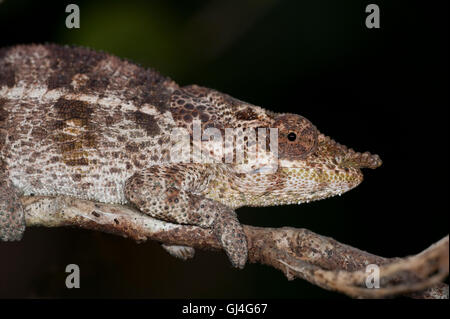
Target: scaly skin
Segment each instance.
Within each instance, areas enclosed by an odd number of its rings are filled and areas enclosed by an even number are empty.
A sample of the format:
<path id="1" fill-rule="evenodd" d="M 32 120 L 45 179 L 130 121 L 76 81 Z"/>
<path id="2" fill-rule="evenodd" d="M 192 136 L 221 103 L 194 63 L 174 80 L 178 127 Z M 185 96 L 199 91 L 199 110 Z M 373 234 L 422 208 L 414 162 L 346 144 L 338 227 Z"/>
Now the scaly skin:
<path id="1" fill-rule="evenodd" d="M 246 239 L 233 209 L 243 206 L 266 206 L 305 202 L 321 199 L 343 193 L 357 186 L 362 180 L 361 168 L 375 168 L 382 164 L 379 157 L 368 153 L 358 153 L 339 144 L 322 134 L 305 118 L 294 114 L 277 114 L 238 100 L 214 90 L 193 85 L 182 87 L 157 73 L 116 57 L 82 48 L 51 45 L 27 45 L 0 49 L 0 240 L 20 240 L 25 228 L 23 212 L 19 199 L 20 195 L 67 195 L 82 199 L 133 205 L 143 212 L 157 218 L 171 222 L 211 228 L 221 243 L 235 267 L 244 267 L 247 256 Z M 221 161 L 213 163 L 174 163 L 171 159 L 173 144 L 170 134 L 174 128 L 182 128 L 195 135 L 193 123 L 201 120 L 201 130 L 213 127 L 224 133 L 227 128 L 278 128 L 278 158 L 258 144 L 262 156 L 253 162 L 238 163 Z M 164 246 L 168 251 L 184 258 L 193 254 L 190 248 Z M 261 158 L 269 159 L 276 166 L 273 171 L 267 172 Z M 238 141 L 245 141 L 243 135 L 239 135 Z"/>

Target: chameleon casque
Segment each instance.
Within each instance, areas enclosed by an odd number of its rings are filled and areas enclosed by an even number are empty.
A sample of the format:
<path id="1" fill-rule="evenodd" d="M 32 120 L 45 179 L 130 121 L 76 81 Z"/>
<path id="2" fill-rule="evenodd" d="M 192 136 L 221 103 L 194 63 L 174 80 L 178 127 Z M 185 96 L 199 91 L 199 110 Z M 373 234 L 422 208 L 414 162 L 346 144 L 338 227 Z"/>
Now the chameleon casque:
<path id="1" fill-rule="evenodd" d="M 150 69 L 146 69 L 125 60 L 103 53 L 80 47 L 66 47 L 55 45 L 22 45 L 0 49 L 0 241 L 16 241 L 22 238 L 25 228 L 25 219 L 20 197 L 24 195 L 62 195 L 102 202 L 127 204 L 150 216 L 173 223 L 194 225 L 211 229 L 222 245 L 233 265 L 242 269 L 247 260 L 247 240 L 234 210 L 243 206 L 268 206 L 307 202 L 340 194 L 357 186 L 362 180 L 361 168 L 375 168 L 381 165 L 380 157 L 367 153 L 358 153 L 336 142 L 321 133 L 303 116 L 292 114 L 278 114 L 238 100 L 214 90 L 194 85 L 181 87 L 171 80 Z M 171 131 L 174 127 L 184 128 L 192 134 L 193 120 L 201 120 L 201 127 L 256 129 L 261 128 L 278 128 L 278 153 L 276 170 L 269 173 L 262 172 L 257 161 L 243 173 L 238 164 L 221 162 L 211 163 L 174 163 L 170 161 Z M 180 247 L 165 246 L 170 253 L 176 254 Z"/>

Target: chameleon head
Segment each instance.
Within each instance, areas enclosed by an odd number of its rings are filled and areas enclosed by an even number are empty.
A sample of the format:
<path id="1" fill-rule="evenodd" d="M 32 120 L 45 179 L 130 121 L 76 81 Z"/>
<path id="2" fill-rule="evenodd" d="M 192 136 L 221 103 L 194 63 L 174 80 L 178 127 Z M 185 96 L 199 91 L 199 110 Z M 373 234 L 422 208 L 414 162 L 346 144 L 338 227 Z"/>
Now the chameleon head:
<path id="1" fill-rule="evenodd" d="M 344 193 L 360 184 L 363 178 L 361 168 L 378 168 L 382 163 L 378 155 L 373 155 L 367 152 L 363 153 L 356 152 L 320 133 L 312 123 L 302 116 L 291 114 L 283 114 L 277 116 L 274 121 L 273 126 L 278 129 L 278 151 L 279 165 L 277 174 L 281 177 L 280 182 L 284 191 L 276 194 L 279 198 L 279 203 L 295 203 L 312 201 Z"/>

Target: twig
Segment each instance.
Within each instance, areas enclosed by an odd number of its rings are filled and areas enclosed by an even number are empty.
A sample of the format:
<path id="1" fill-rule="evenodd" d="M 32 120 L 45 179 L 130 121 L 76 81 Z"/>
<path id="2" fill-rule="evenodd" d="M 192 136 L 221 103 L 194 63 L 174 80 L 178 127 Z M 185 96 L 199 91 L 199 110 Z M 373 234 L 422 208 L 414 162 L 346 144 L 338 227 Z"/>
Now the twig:
<path id="1" fill-rule="evenodd" d="M 414 256 L 403 258 L 383 258 L 340 243 L 330 238 L 316 234 L 308 230 L 287 227 L 279 228 L 264 228 L 243 225 L 248 240 L 249 254 L 249 262 L 269 265 L 282 271 L 288 279 L 301 278 L 325 289 L 337 291 L 356 298 L 383 298 L 406 294 L 410 297 L 436 299 L 449 297 L 448 285 L 441 283 L 449 274 L 449 236 L 445 237 L 424 251 Z M 222 249 L 210 230 L 192 226 L 173 224 L 154 219 L 126 206 L 99 203 L 67 197 L 38 197 L 23 197 L 22 201 L 25 209 L 27 226 L 43 226 L 50 227 L 73 226 L 116 234 L 139 241 L 150 239 L 169 245 L 182 245 L 196 248 L 217 250 Z M 380 272 L 380 288 L 367 288 L 365 283 L 368 274 L 365 270 L 368 264 L 378 265 Z"/>

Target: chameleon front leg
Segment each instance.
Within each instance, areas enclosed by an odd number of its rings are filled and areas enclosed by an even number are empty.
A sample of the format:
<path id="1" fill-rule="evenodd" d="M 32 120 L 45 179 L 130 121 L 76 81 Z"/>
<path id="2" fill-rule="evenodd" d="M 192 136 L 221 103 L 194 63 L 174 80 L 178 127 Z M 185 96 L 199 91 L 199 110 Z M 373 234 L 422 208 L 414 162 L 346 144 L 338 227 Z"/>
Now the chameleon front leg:
<path id="1" fill-rule="evenodd" d="M 193 225 L 211 229 L 227 254 L 234 267 L 243 268 L 247 259 L 247 241 L 241 225 L 238 220 L 235 212 L 230 208 L 216 201 L 207 198 L 201 194 L 207 187 L 212 176 L 204 167 L 193 164 L 176 164 L 168 165 L 153 166 L 133 175 L 125 182 L 125 195 L 128 201 L 136 205 L 139 210 L 155 218 L 179 224 Z"/>
<path id="2" fill-rule="evenodd" d="M 0 241 L 17 241 L 21 240 L 25 229 L 25 221 L 23 208 L 20 199 L 19 193 L 5 173 L 0 173 Z"/>

